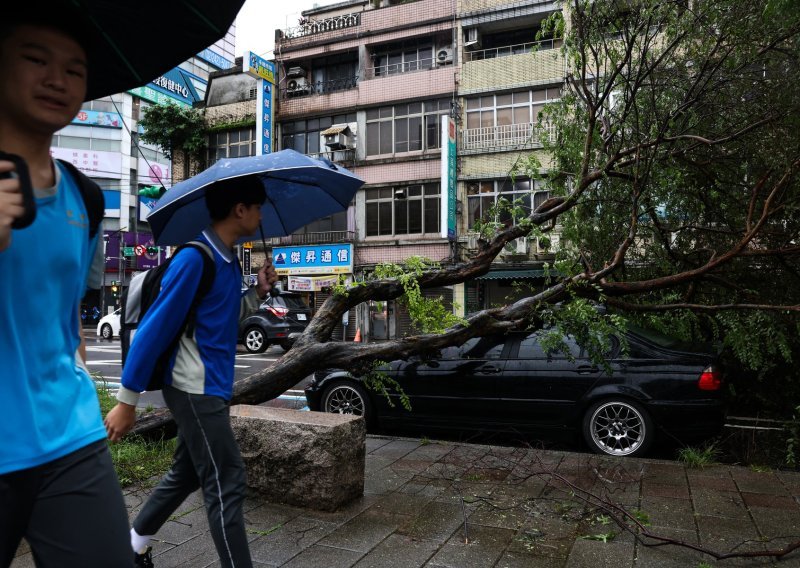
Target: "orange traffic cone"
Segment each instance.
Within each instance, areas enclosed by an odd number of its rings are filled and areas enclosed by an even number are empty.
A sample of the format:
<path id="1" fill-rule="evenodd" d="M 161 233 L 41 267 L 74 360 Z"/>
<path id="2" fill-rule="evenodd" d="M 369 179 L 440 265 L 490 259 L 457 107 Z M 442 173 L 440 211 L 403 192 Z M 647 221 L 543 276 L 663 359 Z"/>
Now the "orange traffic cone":
<path id="1" fill-rule="evenodd" d="M 361 342 L 361 333 L 360 328 L 357 328 L 357 332 L 356 333 L 353 341 L 356 342 Z"/>

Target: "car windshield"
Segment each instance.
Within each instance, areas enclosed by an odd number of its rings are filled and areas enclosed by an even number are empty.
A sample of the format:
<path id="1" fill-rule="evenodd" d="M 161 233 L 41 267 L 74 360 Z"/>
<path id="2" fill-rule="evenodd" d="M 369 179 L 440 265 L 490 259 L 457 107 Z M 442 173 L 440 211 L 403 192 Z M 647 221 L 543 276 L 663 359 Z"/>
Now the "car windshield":
<path id="1" fill-rule="evenodd" d="M 309 307 L 305 304 L 300 296 L 282 295 L 270 298 L 260 307 L 265 308 L 268 306 L 283 307 L 293 310 L 305 310 Z"/>

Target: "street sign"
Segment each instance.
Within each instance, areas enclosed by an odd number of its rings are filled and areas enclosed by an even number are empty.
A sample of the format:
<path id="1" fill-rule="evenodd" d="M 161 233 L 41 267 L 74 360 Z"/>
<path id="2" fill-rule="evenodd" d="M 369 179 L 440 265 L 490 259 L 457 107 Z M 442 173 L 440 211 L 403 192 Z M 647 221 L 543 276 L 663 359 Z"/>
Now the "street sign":
<path id="1" fill-rule="evenodd" d="M 134 255 L 134 247 L 123 247 L 123 255 L 127 257 L 135 256 Z"/>
<path id="2" fill-rule="evenodd" d="M 136 245 L 134 248 L 135 255 L 138 256 L 143 256 L 146 252 L 146 247 L 142 245 Z"/>
<path id="3" fill-rule="evenodd" d="M 245 242 L 241 245 L 243 249 L 252 249 L 253 247 L 253 242 Z"/>

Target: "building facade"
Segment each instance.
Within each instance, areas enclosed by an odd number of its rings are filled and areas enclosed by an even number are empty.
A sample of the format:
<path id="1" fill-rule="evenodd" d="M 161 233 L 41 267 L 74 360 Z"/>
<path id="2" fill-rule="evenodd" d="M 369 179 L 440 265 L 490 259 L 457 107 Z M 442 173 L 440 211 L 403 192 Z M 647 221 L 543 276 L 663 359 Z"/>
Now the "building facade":
<path id="1" fill-rule="evenodd" d="M 379 263 L 400 263 L 415 255 L 445 264 L 463 261 L 476 249 L 478 237 L 470 231 L 475 222 L 493 214 L 500 222 L 515 222 L 495 214 L 493 207 L 502 196 L 519 202 L 528 210 L 549 197 L 527 176 L 512 173 L 529 154 L 542 151 L 535 125 L 542 105 L 559 98 L 565 74 L 558 41 L 536 41 L 543 20 L 558 10 L 556 2 L 480 0 L 421 0 L 409 2 L 357 0 L 304 11 L 297 27 L 276 31 L 275 58 L 278 74 L 275 136 L 278 149 L 291 148 L 306 154 L 325 156 L 347 167 L 366 181 L 349 210 L 272 244 L 293 247 L 332 242 L 353 242 L 353 279 L 366 278 Z M 541 284 L 542 262 L 550 257 L 558 238 L 546 242 L 522 240 L 509 247 L 489 273 L 477 281 L 425 292 L 453 303 L 460 315 L 511 300 L 524 293 L 512 284 L 521 281 L 534 287 Z M 351 328 L 374 340 L 395 338 L 414 330 L 403 306 L 396 302 L 374 302 L 357 313 Z M 442 169 L 443 125 L 454 121 L 457 143 L 456 224 L 448 233 L 446 209 L 452 187 Z"/>

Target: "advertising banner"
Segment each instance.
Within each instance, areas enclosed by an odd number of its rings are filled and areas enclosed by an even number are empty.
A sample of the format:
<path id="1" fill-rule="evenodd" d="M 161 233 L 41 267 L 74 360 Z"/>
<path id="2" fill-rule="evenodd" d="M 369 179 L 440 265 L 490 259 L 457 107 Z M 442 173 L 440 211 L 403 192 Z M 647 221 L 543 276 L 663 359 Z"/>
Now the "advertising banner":
<path id="1" fill-rule="evenodd" d="M 441 158 L 441 238 L 456 239 L 456 177 L 457 173 L 456 162 L 456 133 L 455 122 L 452 118 L 448 117 L 442 121 L 441 144 L 442 153 Z"/>
<path id="2" fill-rule="evenodd" d="M 119 114 L 115 112 L 106 112 L 90 110 L 81 110 L 72 121 L 72 125 L 96 126 L 100 127 L 115 128 L 122 129 L 122 120 Z"/>
<path id="3" fill-rule="evenodd" d="M 50 151 L 52 158 L 61 159 L 71 163 L 81 171 L 90 177 L 109 178 L 113 178 L 117 179 L 121 178 L 122 166 L 122 154 L 117 152 L 111 152 L 65 148 L 57 147 L 52 147 Z"/>
<path id="4" fill-rule="evenodd" d="M 252 52 L 247 52 L 243 58 L 243 71 L 248 74 L 258 79 L 257 113 L 257 132 L 260 133 L 256 154 L 265 155 L 272 151 L 273 118 L 275 73 L 275 64 L 263 58 Z"/>

